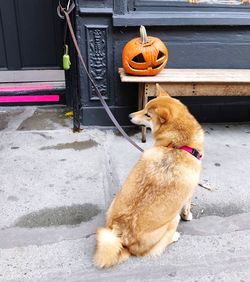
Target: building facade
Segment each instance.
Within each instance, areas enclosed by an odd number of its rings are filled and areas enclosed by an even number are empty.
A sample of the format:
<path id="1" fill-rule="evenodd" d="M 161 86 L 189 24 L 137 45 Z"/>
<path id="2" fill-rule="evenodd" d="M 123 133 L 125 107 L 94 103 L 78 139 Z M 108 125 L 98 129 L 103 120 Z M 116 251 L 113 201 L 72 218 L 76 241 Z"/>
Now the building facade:
<path id="1" fill-rule="evenodd" d="M 148 35 L 159 37 L 167 45 L 169 52 L 169 60 L 166 67 L 171 68 L 250 68 L 250 4 L 237 0 L 228 1 L 224 0 L 208 0 L 192 1 L 199 3 L 193 4 L 185 0 L 160 1 L 138 0 L 93 0 L 89 1 L 77 0 L 77 5 L 75 13 L 77 37 L 82 51 L 87 61 L 88 68 L 100 90 L 118 120 L 124 125 L 129 125 L 128 113 L 137 109 L 137 85 L 131 84 L 121 84 L 117 69 L 121 66 L 121 58 L 123 46 L 131 39 L 138 36 L 140 24 L 147 28 Z M 250 102 L 248 97 L 186 97 L 182 99 L 188 106 L 193 114 L 201 121 L 235 121 L 250 120 Z M 82 123 L 86 125 L 111 125 L 110 121 L 99 102 L 94 89 L 90 84 L 80 65 L 79 70 L 80 115 Z"/>
<path id="2" fill-rule="evenodd" d="M 226 69 L 231 68 L 246 69 L 250 68 L 250 4 L 248 0 L 75 0 L 76 7 L 71 15 L 80 47 L 87 64 L 88 69 L 115 116 L 122 125 L 130 125 L 128 114 L 137 109 L 137 84 L 121 84 L 117 69 L 121 66 L 122 48 L 131 39 L 139 36 L 139 26 L 144 25 L 147 29 L 148 35 L 159 37 L 167 46 L 169 53 L 167 68 L 219 68 Z M 0 106 L 7 103 L 1 103 L 1 98 L 16 95 L 20 98 L 21 93 L 25 99 L 19 103 L 24 104 L 27 95 L 50 95 L 56 93 L 59 98 L 56 103 L 65 103 L 73 105 L 76 119 L 85 125 L 101 125 L 108 126 L 112 124 L 100 103 L 94 89 L 90 84 L 78 60 L 68 36 L 68 42 L 70 47 L 72 66 L 71 70 L 66 72 L 66 93 L 62 62 L 65 20 L 59 18 L 57 14 L 58 0 L 0 0 L 0 84 L 30 82 L 34 84 L 18 87 L 20 92 L 16 93 L 16 86 L 11 90 L 5 85 L 0 88 Z M 249 97 L 182 97 L 181 99 L 198 119 L 203 122 L 226 121 L 250 121 L 250 104 Z M 66 6 L 69 0 L 61 0 L 62 5 Z M 13 99 L 15 105 L 17 100 Z"/>

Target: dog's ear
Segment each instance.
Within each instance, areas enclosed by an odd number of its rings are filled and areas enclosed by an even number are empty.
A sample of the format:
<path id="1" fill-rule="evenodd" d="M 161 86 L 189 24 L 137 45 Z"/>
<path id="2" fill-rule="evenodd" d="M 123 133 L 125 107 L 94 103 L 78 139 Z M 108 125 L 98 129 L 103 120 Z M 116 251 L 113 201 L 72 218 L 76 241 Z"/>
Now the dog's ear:
<path id="1" fill-rule="evenodd" d="M 156 93 L 158 97 L 164 97 L 165 96 L 170 97 L 170 96 L 157 82 L 156 84 L 156 92 L 158 93 Z"/>
<path id="2" fill-rule="evenodd" d="M 167 122 L 169 118 L 169 110 L 166 108 L 157 108 L 156 107 L 155 112 L 157 115 L 159 119 L 161 124 L 163 124 Z"/>

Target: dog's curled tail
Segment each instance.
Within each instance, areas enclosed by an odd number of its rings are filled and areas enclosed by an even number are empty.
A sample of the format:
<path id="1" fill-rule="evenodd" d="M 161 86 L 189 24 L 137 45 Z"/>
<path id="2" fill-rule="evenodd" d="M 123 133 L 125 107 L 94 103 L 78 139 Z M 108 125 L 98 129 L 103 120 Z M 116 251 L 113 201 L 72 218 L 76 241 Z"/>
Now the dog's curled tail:
<path id="1" fill-rule="evenodd" d="M 115 231 L 108 228 L 99 228 L 97 229 L 96 238 L 96 252 L 94 256 L 94 263 L 98 268 L 110 267 L 120 263 L 128 259 L 129 255 L 129 252 L 125 249 L 124 249 L 122 245 L 121 238 L 117 235 Z"/>

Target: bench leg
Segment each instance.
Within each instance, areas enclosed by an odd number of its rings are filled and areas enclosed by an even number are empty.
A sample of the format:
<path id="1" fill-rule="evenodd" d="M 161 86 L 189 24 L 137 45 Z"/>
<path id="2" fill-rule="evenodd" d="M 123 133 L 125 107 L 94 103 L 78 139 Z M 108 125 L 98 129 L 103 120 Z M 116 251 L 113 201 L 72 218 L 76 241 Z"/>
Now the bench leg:
<path id="1" fill-rule="evenodd" d="M 141 141 L 142 143 L 146 143 L 146 127 L 144 126 L 142 126 L 141 133 L 142 131 L 142 136 Z"/>
<path id="2" fill-rule="evenodd" d="M 141 134 L 142 134 L 141 138 L 141 142 L 144 143 L 146 142 L 146 128 L 147 127 L 143 126 L 141 128 Z M 142 105 L 141 109 L 143 109 L 146 103 L 146 101 L 145 103 L 146 98 L 144 94 L 144 92 L 143 90 L 142 97 Z"/>
<path id="3" fill-rule="evenodd" d="M 139 83 L 138 94 L 138 110 L 142 110 L 145 106 L 147 102 L 147 99 L 145 93 L 145 83 Z M 146 127 L 143 126 L 141 129 L 141 133 L 142 135 L 141 140 L 144 144 L 146 141 Z"/>
<path id="4" fill-rule="evenodd" d="M 140 111 L 143 107 L 143 101 L 144 89 L 143 91 L 144 87 L 144 83 L 139 83 L 138 90 L 138 110 Z"/>

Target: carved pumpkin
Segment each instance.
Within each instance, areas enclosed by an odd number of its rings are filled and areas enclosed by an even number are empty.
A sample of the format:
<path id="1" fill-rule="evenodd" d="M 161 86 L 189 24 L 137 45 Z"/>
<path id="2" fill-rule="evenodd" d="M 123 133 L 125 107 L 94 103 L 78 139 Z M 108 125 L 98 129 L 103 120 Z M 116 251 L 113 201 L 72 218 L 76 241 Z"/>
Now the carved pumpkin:
<path id="1" fill-rule="evenodd" d="M 127 43 L 123 49 L 122 57 L 122 61 L 123 67 L 126 73 L 134 75 L 143 76 L 151 76 L 155 75 L 161 71 L 165 66 L 167 62 L 168 58 L 168 51 L 164 43 L 160 39 L 155 37 L 147 36 L 145 27 L 141 25 L 140 30 L 140 37 L 133 39 Z"/>

